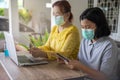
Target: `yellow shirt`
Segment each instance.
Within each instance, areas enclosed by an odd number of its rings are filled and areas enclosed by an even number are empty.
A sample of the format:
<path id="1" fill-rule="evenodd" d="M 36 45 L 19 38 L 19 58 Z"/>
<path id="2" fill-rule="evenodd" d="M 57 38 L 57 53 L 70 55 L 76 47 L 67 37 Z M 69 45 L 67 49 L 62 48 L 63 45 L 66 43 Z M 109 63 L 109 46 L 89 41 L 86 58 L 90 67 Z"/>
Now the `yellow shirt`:
<path id="1" fill-rule="evenodd" d="M 77 28 L 73 25 L 72 25 L 69 27 L 64 29 L 63 31 L 59 32 L 58 31 L 58 27 L 56 26 L 54 26 L 51 32 L 48 40 L 45 45 L 37 47 L 39 48 L 46 52 L 49 60 L 54 60 L 55 58 L 52 53 L 59 53 L 64 56 L 71 59 L 76 59 L 77 57 L 77 56 L 79 49 L 80 41 L 79 36 L 79 32 Z"/>

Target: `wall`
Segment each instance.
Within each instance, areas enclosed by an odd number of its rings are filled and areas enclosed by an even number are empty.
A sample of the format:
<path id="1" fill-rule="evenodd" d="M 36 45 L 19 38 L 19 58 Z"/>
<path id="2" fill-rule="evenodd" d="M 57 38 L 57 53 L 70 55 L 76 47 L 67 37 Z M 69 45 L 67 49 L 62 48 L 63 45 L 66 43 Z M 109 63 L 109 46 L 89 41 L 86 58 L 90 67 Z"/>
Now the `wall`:
<path id="1" fill-rule="evenodd" d="M 36 33 L 37 32 L 45 33 L 43 31 L 46 29 L 44 28 L 48 28 L 50 32 L 50 22 L 51 24 L 50 20 L 51 16 L 50 14 L 51 10 L 50 8 L 46 8 L 46 3 L 50 3 L 52 1 L 48 0 L 24 0 L 24 8 L 25 8 L 32 12 L 32 16 L 33 18 L 32 19 L 33 23 L 32 24 L 35 29 Z"/>
<path id="2" fill-rule="evenodd" d="M 51 23 L 51 16 L 50 12 L 51 14 L 51 9 L 50 8 L 46 8 L 46 3 L 50 3 L 52 1 L 50 0 L 24 0 L 24 8 L 28 9 L 32 14 L 32 21 L 28 24 L 30 28 L 31 26 L 35 31 L 36 32 L 44 34 L 42 33 L 44 33 L 47 28 L 49 32 L 50 31 Z M 28 35 L 31 33 L 27 32 L 28 33 L 24 32 L 26 33 L 22 32 L 21 32 L 20 36 L 21 34 L 20 39 L 21 39 L 20 42 L 28 45 L 29 44 L 29 40 L 28 42 L 29 38 Z"/>
<path id="3" fill-rule="evenodd" d="M 13 33 L 13 37 L 14 35 L 16 39 L 19 40 L 19 35 L 20 37 L 19 32 L 19 23 L 18 12 L 17 3 L 16 5 L 17 1 L 15 0 L 9 0 L 9 7 L 8 11 L 9 15 L 9 31 L 12 35 Z"/>
<path id="4" fill-rule="evenodd" d="M 99 4 L 97 0 L 94 0 L 94 7 L 97 7 L 95 6 L 100 7 L 104 10 L 105 14 L 105 15 L 107 18 L 108 23 L 111 29 L 111 33 L 110 37 L 114 39 L 115 40 L 120 41 L 120 1 L 118 0 L 99 0 Z"/>
<path id="5" fill-rule="evenodd" d="M 119 6 L 119 13 L 118 24 L 118 28 L 117 33 L 112 33 L 111 36 L 113 39 L 120 42 L 120 4 Z"/>
<path id="6" fill-rule="evenodd" d="M 120 41 L 120 4 L 119 6 L 119 17 L 118 28 L 118 41 Z"/>
<path id="7" fill-rule="evenodd" d="M 46 22 L 45 24 L 44 22 L 48 20 L 48 23 L 50 23 L 51 15 L 51 13 L 50 15 L 51 10 L 49 7 L 48 9 L 44 6 L 46 6 L 46 3 L 50 2 L 52 1 L 51 0 L 28 0 L 24 0 L 24 6 L 25 8 L 30 10 L 32 12 L 33 20 L 34 27 L 39 26 L 42 28 L 40 30 L 38 29 L 34 29 L 39 32 L 39 31 L 43 32 L 41 31 L 44 31 L 45 27 L 47 27 L 50 29 L 50 25 L 48 26 L 46 26 Z M 68 0 L 70 3 L 72 8 L 72 12 L 74 17 L 74 23 L 73 21 L 74 25 L 76 25 L 79 29 L 80 31 L 80 25 L 79 18 L 80 14 L 84 11 L 83 10 L 87 8 L 87 0 Z M 30 33 L 22 33 L 24 32 L 20 33 L 20 37 L 19 39 L 20 39 L 19 41 L 25 44 L 28 44 L 28 37 L 24 37 Z M 19 29 L 19 27 L 15 26 L 13 26 L 13 28 L 16 27 Z M 57 0 L 52 0 L 53 1 L 51 2 L 56 1 Z M 52 24 L 53 22 L 53 20 L 51 20 Z M 13 31 L 17 33 L 15 30 Z M 40 23 L 41 21 L 42 23 Z"/>
<path id="8" fill-rule="evenodd" d="M 33 18 L 31 22 L 31 26 L 34 27 L 35 31 L 37 32 L 44 33 L 44 32 L 47 27 L 49 32 L 50 31 L 51 23 L 51 10 L 50 8 L 46 8 L 46 3 L 50 3 L 52 1 L 50 0 L 24 0 L 24 8 L 25 8 L 31 11 L 32 12 L 32 16 Z M 26 32 L 20 32 L 19 29 L 19 22 L 20 22 L 18 18 L 19 15 L 18 14 L 17 0 L 9 0 L 9 9 L 6 9 L 5 12 L 5 17 L 9 18 L 9 28 L 10 32 L 12 32 L 15 39 L 16 40 L 24 44 L 27 44 L 28 46 L 29 42 L 28 40 L 29 40 L 28 34 L 30 34 L 29 32 L 25 33 Z M 37 28 L 38 27 L 40 28 Z"/>
<path id="9" fill-rule="evenodd" d="M 88 7 L 88 0 L 67 0 L 70 2 L 72 9 L 72 11 L 74 18 L 73 24 L 77 26 L 80 31 L 80 35 L 81 33 L 81 31 L 79 18 L 80 14 Z"/>

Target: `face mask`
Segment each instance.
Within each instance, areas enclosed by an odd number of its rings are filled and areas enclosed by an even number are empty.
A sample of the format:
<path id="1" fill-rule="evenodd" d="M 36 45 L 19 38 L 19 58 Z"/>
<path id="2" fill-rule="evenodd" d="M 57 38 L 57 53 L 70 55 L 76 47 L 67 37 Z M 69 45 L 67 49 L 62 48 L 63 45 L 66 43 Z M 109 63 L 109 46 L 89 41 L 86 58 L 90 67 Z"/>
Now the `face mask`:
<path id="1" fill-rule="evenodd" d="M 58 16 L 56 17 L 55 18 L 55 24 L 59 26 L 64 24 L 64 20 L 63 16 Z"/>
<path id="2" fill-rule="evenodd" d="M 82 36 L 86 39 L 90 40 L 94 38 L 94 30 L 90 29 L 82 29 Z"/>

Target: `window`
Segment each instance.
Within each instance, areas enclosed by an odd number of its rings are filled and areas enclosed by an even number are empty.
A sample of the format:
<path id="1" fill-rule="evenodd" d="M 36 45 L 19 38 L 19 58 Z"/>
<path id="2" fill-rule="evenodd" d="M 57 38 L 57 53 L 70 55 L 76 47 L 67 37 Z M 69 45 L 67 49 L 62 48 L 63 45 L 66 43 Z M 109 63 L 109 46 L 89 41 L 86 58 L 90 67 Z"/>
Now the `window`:
<path id="1" fill-rule="evenodd" d="M 94 6 L 94 0 L 88 0 L 88 8 L 90 8 Z"/>
<path id="2" fill-rule="evenodd" d="M 120 0 L 96 0 L 98 1 L 94 0 L 88 0 L 88 7 L 90 8 L 96 6 L 101 8 L 104 12 L 108 22 L 110 29 L 112 33 L 117 33 L 118 31 L 118 27 L 119 15 L 120 13 L 119 12 Z"/>
<path id="3" fill-rule="evenodd" d="M 24 0 L 18 0 L 18 8 L 23 8 L 23 3 L 24 5 L 23 1 Z"/>
<path id="4" fill-rule="evenodd" d="M 0 8 L 8 8 L 9 4 L 9 0 L 0 0 Z M 18 0 L 18 8 L 23 8 L 23 0 Z"/>
<path id="5" fill-rule="evenodd" d="M 113 33 L 117 33 L 118 27 L 118 21 L 119 11 L 119 7 L 120 1 L 118 0 L 98 0 L 97 5 L 99 7 L 103 10 L 108 21 L 110 28 Z"/>
<path id="6" fill-rule="evenodd" d="M 8 0 L 0 0 L 0 8 L 8 8 Z"/>

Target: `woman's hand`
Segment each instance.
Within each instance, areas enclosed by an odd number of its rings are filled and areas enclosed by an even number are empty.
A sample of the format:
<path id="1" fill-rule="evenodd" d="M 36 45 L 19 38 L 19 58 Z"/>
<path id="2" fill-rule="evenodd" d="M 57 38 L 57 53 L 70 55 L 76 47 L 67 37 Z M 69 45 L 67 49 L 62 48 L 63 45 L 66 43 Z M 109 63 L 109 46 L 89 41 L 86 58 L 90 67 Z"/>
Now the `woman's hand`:
<path id="1" fill-rule="evenodd" d="M 65 64 L 71 69 L 80 70 L 80 61 L 76 60 L 71 60 L 68 62 L 65 61 Z"/>
<path id="2" fill-rule="evenodd" d="M 61 59 L 57 57 L 57 62 L 61 64 L 65 64 L 65 62 Z"/>
<path id="3" fill-rule="evenodd" d="M 94 79 L 95 80 L 108 80 L 109 78 L 103 73 L 99 71 L 89 67 L 81 63 L 80 61 L 76 60 L 72 60 L 68 62 L 65 62 L 65 63 L 70 69 L 81 70 L 85 73 L 88 74 L 89 77 Z"/>
<path id="4" fill-rule="evenodd" d="M 16 51 L 27 51 L 27 49 L 21 45 L 17 44 L 14 46 L 16 47 Z"/>
<path id="5" fill-rule="evenodd" d="M 43 57 L 47 58 L 47 57 L 46 53 L 41 50 L 38 48 L 33 47 L 35 48 L 31 48 L 29 49 L 30 55 L 31 53 L 33 57 Z"/>

